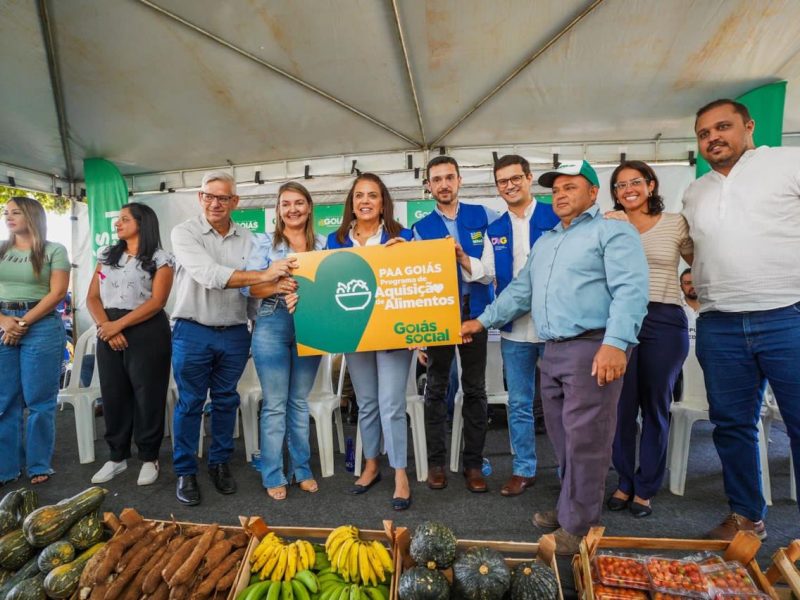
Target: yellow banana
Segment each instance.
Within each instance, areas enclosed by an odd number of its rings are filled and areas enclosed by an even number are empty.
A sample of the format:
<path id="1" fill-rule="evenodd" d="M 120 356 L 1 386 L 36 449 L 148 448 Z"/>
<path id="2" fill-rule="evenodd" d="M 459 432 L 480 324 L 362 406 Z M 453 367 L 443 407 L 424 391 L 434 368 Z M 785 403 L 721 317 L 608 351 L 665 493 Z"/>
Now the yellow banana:
<path id="1" fill-rule="evenodd" d="M 305 570 L 309 568 L 307 556 L 302 542 L 299 540 L 293 543 L 297 550 L 297 572 Z"/>
<path id="2" fill-rule="evenodd" d="M 358 530 L 354 527 L 350 525 L 344 525 L 339 527 L 338 527 L 331 532 L 328 537 L 325 544 L 326 551 L 329 551 L 331 546 L 334 541 L 342 537 L 347 538 L 358 534 Z"/>
<path id="3" fill-rule="evenodd" d="M 316 553 L 314 548 L 310 542 L 303 540 L 303 547 L 305 551 L 307 559 L 308 569 L 312 569 L 315 565 L 316 559 Z"/>
<path id="4" fill-rule="evenodd" d="M 382 582 L 386 580 L 385 570 L 380 560 L 377 555 L 376 551 L 371 542 L 368 546 L 366 544 L 367 556 L 373 571 L 377 578 Z"/>
<path id="5" fill-rule="evenodd" d="M 362 542 L 359 542 L 358 547 L 358 564 L 360 577 L 363 584 L 367 584 L 376 578 L 372 570 L 367 551 L 367 545 Z"/>
<path id="6" fill-rule="evenodd" d="M 277 537 L 274 533 L 270 532 L 262 539 L 254 551 L 252 556 L 251 562 L 255 562 L 264 552 L 276 542 Z"/>
<path id="7" fill-rule="evenodd" d="M 272 572 L 270 579 L 273 581 L 281 581 L 282 578 L 285 571 L 288 560 L 288 546 L 283 546 L 280 551 L 279 558 L 274 570 Z"/>
<path id="8" fill-rule="evenodd" d="M 296 544 L 291 544 L 288 548 L 287 556 L 288 554 L 286 569 L 284 575 L 284 580 L 290 582 L 297 570 L 297 563 L 298 557 Z"/>
<path id="9" fill-rule="evenodd" d="M 330 535 L 326 544 L 326 550 L 328 558 L 332 561 L 337 554 L 338 550 L 344 542 L 355 537 L 350 529 L 344 528 L 339 528 Z"/>
<path id="10" fill-rule="evenodd" d="M 263 552 L 258 559 L 253 565 L 251 571 L 256 572 L 262 569 L 262 568 L 270 559 L 280 548 L 280 545 L 274 544 L 276 545 L 272 545 Z"/>
<path id="11" fill-rule="evenodd" d="M 348 554 L 350 547 L 357 541 L 353 538 L 349 538 L 342 544 L 337 553 L 335 563 L 332 560 L 332 571 L 343 573 L 343 569 L 346 570 L 348 566 Z M 334 564 L 336 568 L 333 568 Z"/>
<path id="12" fill-rule="evenodd" d="M 261 572 L 261 579 L 264 580 L 270 577 L 280 557 L 281 547 L 277 547 L 269 559 L 265 564 Z"/>
<path id="13" fill-rule="evenodd" d="M 359 548 L 362 542 L 360 540 L 356 540 L 354 544 L 350 547 L 348 557 L 348 570 L 351 577 L 351 581 L 356 582 L 359 580 Z"/>
<path id="14" fill-rule="evenodd" d="M 376 555 L 377 555 L 386 572 L 390 573 L 394 570 L 392 558 L 387 549 L 377 540 L 374 540 L 370 543 L 375 550 Z"/>

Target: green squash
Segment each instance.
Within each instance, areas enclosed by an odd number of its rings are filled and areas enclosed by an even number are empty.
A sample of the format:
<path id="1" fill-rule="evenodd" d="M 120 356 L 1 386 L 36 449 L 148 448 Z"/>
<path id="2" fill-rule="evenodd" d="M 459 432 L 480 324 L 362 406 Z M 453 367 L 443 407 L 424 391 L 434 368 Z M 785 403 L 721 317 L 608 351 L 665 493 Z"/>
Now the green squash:
<path id="1" fill-rule="evenodd" d="M 450 595 L 450 587 L 448 582 L 444 575 L 439 571 L 435 570 L 431 570 L 423 566 L 416 566 L 403 572 L 400 578 L 398 592 L 400 600 L 447 600 Z"/>
<path id="2" fill-rule="evenodd" d="M 86 564 L 91 557 L 105 545 L 105 543 L 98 543 L 87 550 L 70 563 L 57 567 L 48 573 L 44 580 L 44 588 L 48 597 L 56 599 L 66 598 L 70 597 L 77 588 L 79 584 L 80 577 Z"/>
<path id="3" fill-rule="evenodd" d="M 35 510 L 26 517 L 23 523 L 23 530 L 29 543 L 35 547 L 44 547 L 58 540 L 68 531 L 70 527 L 86 515 L 98 509 L 105 496 L 106 491 L 98 487 L 92 487 L 72 497 L 61 501 L 55 505 L 44 506 Z"/>
<path id="4" fill-rule="evenodd" d="M 6 569 L 0 568 L 0 585 L 2 585 L 11 578 L 14 574 L 14 572 L 10 570 Z"/>
<path id="5" fill-rule="evenodd" d="M 57 567 L 68 563 L 74 560 L 75 556 L 75 549 L 71 543 L 65 540 L 61 540 L 49 545 L 42 550 L 37 559 L 37 563 L 40 571 L 45 574 Z"/>
<path id="6" fill-rule="evenodd" d="M 34 490 L 25 488 L 21 490 L 22 500 L 18 507 L 18 516 L 20 525 L 29 514 L 39 507 L 39 501 L 37 493 Z"/>
<path id="7" fill-rule="evenodd" d="M 66 538 L 77 550 L 84 550 L 101 541 L 103 537 L 103 526 L 98 512 L 96 511 L 83 517 L 68 530 Z"/>
<path id="8" fill-rule="evenodd" d="M 39 573 L 16 584 L 8 593 L 5 600 L 47 600 L 47 596 L 43 584 L 45 576 Z"/>
<path id="9" fill-rule="evenodd" d="M 19 490 L 14 490 L 5 495 L 0 502 L 0 536 L 3 536 L 19 527 L 18 516 L 17 514 L 18 508 L 22 501 L 22 495 Z"/>
<path id="10" fill-rule="evenodd" d="M 452 565 L 456 554 L 456 536 L 448 527 L 440 523 L 428 521 L 419 525 L 414 532 L 410 546 L 410 554 L 417 564 L 433 570 L 447 568 Z"/>
<path id="11" fill-rule="evenodd" d="M 472 547 L 456 559 L 453 565 L 453 592 L 455 597 L 462 598 L 466 600 L 500 600 L 510 588 L 511 573 L 501 554 L 495 550 L 484 547 Z"/>
<path id="12" fill-rule="evenodd" d="M 34 548 L 28 543 L 22 530 L 16 529 L 0 538 L 0 567 L 12 570 L 16 570 L 22 567 L 36 552 Z"/>
<path id="13" fill-rule="evenodd" d="M 24 580 L 32 577 L 38 573 L 39 571 L 36 558 L 35 557 L 30 560 L 10 578 L 5 581 L 0 588 L 0 598 L 5 600 L 8 593 L 14 586 Z"/>
<path id="14" fill-rule="evenodd" d="M 540 562 L 527 562 L 518 564 L 512 571 L 511 580 L 511 600 L 557 600 L 559 592 L 558 581 L 552 569 Z"/>

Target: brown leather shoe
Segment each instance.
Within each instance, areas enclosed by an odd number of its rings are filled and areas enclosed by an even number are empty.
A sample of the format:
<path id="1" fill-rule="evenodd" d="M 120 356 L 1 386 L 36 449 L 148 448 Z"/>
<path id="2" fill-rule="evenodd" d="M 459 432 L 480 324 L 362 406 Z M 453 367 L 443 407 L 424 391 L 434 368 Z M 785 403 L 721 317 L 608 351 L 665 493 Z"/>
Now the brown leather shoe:
<path id="1" fill-rule="evenodd" d="M 579 546 L 583 536 L 574 535 L 561 528 L 560 528 L 553 532 L 556 543 L 555 554 L 562 556 L 571 556 L 579 552 Z"/>
<path id="2" fill-rule="evenodd" d="M 530 477 L 524 477 L 516 475 L 514 475 L 501 487 L 501 495 L 506 496 L 516 496 L 522 494 L 526 488 L 533 486 L 536 480 L 536 476 Z"/>
<path id="3" fill-rule="evenodd" d="M 707 533 L 707 538 L 719 540 L 732 540 L 739 531 L 749 531 L 753 533 L 762 540 L 766 539 L 767 534 L 764 522 L 761 520 L 754 522 L 741 515 L 734 513 L 730 513 L 719 525 Z"/>
<path id="4" fill-rule="evenodd" d="M 558 519 L 557 513 L 554 509 L 553 511 L 544 511 L 535 513 L 532 520 L 534 525 L 540 528 L 545 529 L 552 530 L 560 528 L 560 525 Z"/>
<path id="5" fill-rule="evenodd" d="M 463 472 L 466 482 L 466 486 L 468 490 L 474 493 L 484 493 L 488 491 L 488 488 L 480 468 L 466 468 Z"/>
<path id="6" fill-rule="evenodd" d="M 445 468 L 442 466 L 429 466 L 427 480 L 427 484 L 430 489 L 438 490 L 447 487 L 447 478 Z"/>

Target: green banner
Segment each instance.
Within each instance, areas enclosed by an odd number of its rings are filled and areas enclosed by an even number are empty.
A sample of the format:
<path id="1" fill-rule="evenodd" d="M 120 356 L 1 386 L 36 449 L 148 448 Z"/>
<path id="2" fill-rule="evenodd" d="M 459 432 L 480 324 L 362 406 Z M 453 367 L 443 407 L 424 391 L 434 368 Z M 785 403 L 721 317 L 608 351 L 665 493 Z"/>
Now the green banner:
<path id="1" fill-rule="evenodd" d="M 534 197 L 537 203 L 550 204 L 552 204 L 552 194 L 535 194 Z"/>
<path id="2" fill-rule="evenodd" d="M 240 209 L 232 211 L 231 218 L 238 226 L 248 230 L 252 233 L 266 233 L 266 218 L 264 208 L 249 208 L 247 209 Z"/>
<path id="3" fill-rule="evenodd" d="M 758 147 L 763 145 L 770 146 L 781 146 L 786 88 L 787 82 L 781 81 L 754 89 L 735 99 L 747 107 L 756 125 L 753 136 L 754 146 Z M 696 174 L 698 178 L 710 170 L 710 167 L 702 156 L 698 156 L 696 166 Z"/>
<path id="4" fill-rule="evenodd" d="M 337 230 L 341 224 L 344 204 L 315 204 L 313 209 L 314 225 L 314 229 L 315 233 L 324 236 Z"/>
<path id="5" fill-rule="evenodd" d="M 410 200 L 406 202 L 407 210 L 407 227 L 409 228 L 421 219 L 429 214 L 434 210 L 435 204 L 435 200 Z"/>
<path id="6" fill-rule="evenodd" d="M 96 257 L 98 248 L 115 243 L 118 239 L 114 227 L 114 223 L 119 214 L 120 207 L 128 202 L 128 190 L 126 182 L 114 164 L 101 158 L 90 158 L 84 160 L 84 169 L 91 235 L 93 257 Z"/>

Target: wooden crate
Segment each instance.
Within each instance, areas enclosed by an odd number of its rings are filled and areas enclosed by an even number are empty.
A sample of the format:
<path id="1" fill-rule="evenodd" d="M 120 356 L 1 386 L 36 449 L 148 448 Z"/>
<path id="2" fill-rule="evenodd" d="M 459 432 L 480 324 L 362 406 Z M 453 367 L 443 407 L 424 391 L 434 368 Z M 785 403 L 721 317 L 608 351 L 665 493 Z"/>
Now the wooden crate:
<path id="1" fill-rule="evenodd" d="M 594 527 L 581 541 L 579 554 L 573 557 L 572 563 L 576 589 L 581 600 L 595 600 L 590 564 L 598 549 L 609 549 L 655 555 L 666 552 L 673 553 L 678 552 L 689 554 L 704 551 L 722 552 L 722 558 L 727 561 L 736 560 L 745 566 L 759 589 L 776 600 L 780 600 L 775 590 L 754 559 L 762 543 L 755 534 L 740 531 L 733 541 L 711 540 L 699 540 L 659 538 L 613 537 L 604 536 L 604 527 Z"/>
<path id="2" fill-rule="evenodd" d="M 305 539 L 309 541 L 323 544 L 334 528 L 272 526 L 267 524 L 259 517 L 246 518 L 240 517 L 244 529 L 252 535 L 239 571 L 227 600 L 234 600 L 237 594 L 247 587 L 251 576 L 250 567 L 250 557 L 262 538 L 270 531 L 283 538 L 292 539 Z M 384 530 L 359 529 L 360 537 L 365 540 L 377 540 L 386 543 L 396 566 L 395 538 L 400 533 L 405 532 L 405 528 L 395 528 L 392 521 L 386 519 L 383 523 Z M 395 592 L 398 574 L 396 567 L 390 581 L 390 596 Z"/>
<path id="3" fill-rule="evenodd" d="M 774 555 L 771 564 L 766 573 L 766 578 L 769 582 L 773 586 L 779 597 L 787 599 L 793 594 L 796 599 L 800 599 L 800 569 L 798 569 L 797 561 L 800 560 L 800 539 L 794 541 L 786 548 L 779 548 Z"/>
<path id="4" fill-rule="evenodd" d="M 538 543 L 518 542 L 511 542 L 488 540 L 457 539 L 457 550 L 464 550 L 473 546 L 479 546 L 491 548 L 501 553 L 504 557 L 507 564 L 512 568 L 519 563 L 540 560 L 552 569 L 558 583 L 558 594 L 559 600 L 564 600 L 562 587 L 554 552 L 555 548 L 555 540 L 551 534 L 542 535 Z M 399 575 L 405 570 L 411 568 L 415 564 L 409 553 L 411 537 L 411 533 L 406 530 L 397 534 L 396 539 L 395 574 L 399 584 Z M 398 600 L 397 584 L 392 590 L 391 600 Z M 444 574 L 452 582 L 452 569 L 444 570 Z"/>

